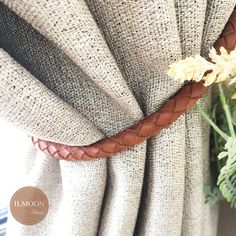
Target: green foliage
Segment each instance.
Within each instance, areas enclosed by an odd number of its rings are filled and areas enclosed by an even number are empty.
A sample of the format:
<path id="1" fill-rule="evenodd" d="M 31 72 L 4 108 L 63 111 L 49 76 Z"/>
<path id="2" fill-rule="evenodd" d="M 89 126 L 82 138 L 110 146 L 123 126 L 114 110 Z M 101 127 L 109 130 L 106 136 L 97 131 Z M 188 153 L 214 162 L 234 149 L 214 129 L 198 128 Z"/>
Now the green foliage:
<path id="1" fill-rule="evenodd" d="M 214 186 L 216 187 L 211 187 L 211 185 L 209 184 L 204 184 L 203 189 L 205 196 L 205 203 L 207 203 L 212 206 L 217 202 L 221 200 L 223 200 L 222 194 L 221 193 L 218 187 Z"/>
<path id="2" fill-rule="evenodd" d="M 236 110 L 234 110 L 232 114 L 232 120 L 235 127 L 236 125 Z"/>
<path id="3" fill-rule="evenodd" d="M 230 203 L 232 207 L 236 207 L 236 139 L 231 138 L 230 137 L 226 143 L 225 148 L 226 151 L 221 152 L 218 157 L 219 158 L 224 157 L 228 156 L 225 166 L 222 167 L 219 174 L 217 184 L 224 198 Z"/>
<path id="4" fill-rule="evenodd" d="M 218 201 L 223 199 L 229 202 L 232 207 L 236 208 L 236 139 L 232 137 L 228 138 L 226 143 L 223 137 L 213 129 L 211 129 L 210 151 L 211 157 L 211 164 L 216 163 L 216 167 L 213 171 L 212 176 L 216 178 L 213 181 L 213 185 L 204 185 L 204 190 L 206 202 L 212 205 Z M 210 117 L 217 126 L 224 132 L 229 135 L 231 133 L 229 129 L 229 119 L 226 118 L 225 110 L 223 109 L 222 102 L 219 97 L 219 92 L 215 85 L 212 90 L 212 111 Z M 224 91 L 225 101 L 227 104 L 228 114 L 231 114 L 232 123 L 235 131 L 236 127 L 236 99 L 231 99 L 232 95 L 236 93 L 236 85 L 228 87 L 224 87 Z"/>

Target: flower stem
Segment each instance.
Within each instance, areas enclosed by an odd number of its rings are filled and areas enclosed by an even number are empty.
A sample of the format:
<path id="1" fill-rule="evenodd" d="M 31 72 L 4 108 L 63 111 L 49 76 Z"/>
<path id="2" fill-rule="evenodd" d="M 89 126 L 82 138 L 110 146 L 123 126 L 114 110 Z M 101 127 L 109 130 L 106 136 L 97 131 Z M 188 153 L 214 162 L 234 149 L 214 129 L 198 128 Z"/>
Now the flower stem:
<path id="1" fill-rule="evenodd" d="M 200 104 L 196 103 L 196 106 L 200 113 L 205 119 L 214 129 L 223 139 L 227 141 L 229 137 L 229 136 L 220 129 L 212 120 L 209 116 L 204 110 L 201 106 Z"/>
<path id="2" fill-rule="evenodd" d="M 220 95 L 219 95 L 222 106 L 226 115 L 226 117 L 230 133 L 230 135 L 234 138 L 236 138 L 234 129 L 232 120 L 228 104 L 227 105 L 225 94 L 224 96 L 224 91 L 221 83 L 218 83 L 218 86 Z"/>
<path id="3" fill-rule="evenodd" d="M 216 153 L 220 153 L 220 150 L 219 145 L 217 139 L 218 141 L 218 134 L 216 132 L 212 132 L 213 134 L 214 145 Z M 221 169 L 223 166 L 222 161 L 220 159 L 216 158 L 216 161 L 218 170 L 218 174 L 219 174 Z M 216 104 L 215 106 L 212 113 L 212 119 L 215 124 L 216 124 Z"/>

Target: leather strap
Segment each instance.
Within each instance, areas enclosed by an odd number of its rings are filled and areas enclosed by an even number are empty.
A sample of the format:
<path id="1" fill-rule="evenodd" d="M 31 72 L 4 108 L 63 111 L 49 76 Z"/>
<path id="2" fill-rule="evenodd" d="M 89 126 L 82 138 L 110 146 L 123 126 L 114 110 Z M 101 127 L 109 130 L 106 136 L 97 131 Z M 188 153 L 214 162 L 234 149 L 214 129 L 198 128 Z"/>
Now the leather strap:
<path id="1" fill-rule="evenodd" d="M 172 97 L 157 111 L 151 114 L 130 127 L 108 138 L 102 139 L 95 143 L 85 146 L 70 146 L 52 142 L 39 139 L 39 138 L 32 137 L 32 141 L 34 145 L 46 154 L 56 159 L 73 160 L 90 160 L 98 158 L 105 158 L 113 156 L 115 154 L 133 146 L 141 143 L 145 140 L 158 134 L 165 128 L 169 127 L 176 120 L 187 110 L 193 106 L 198 99 L 208 91 L 208 87 L 204 87 L 203 82 L 191 82 L 183 86 L 173 97 Z M 228 52 L 234 49 L 236 45 L 236 10 L 235 8 L 217 41 L 215 42 L 214 46 L 218 51 L 221 45 L 226 48 Z"/>

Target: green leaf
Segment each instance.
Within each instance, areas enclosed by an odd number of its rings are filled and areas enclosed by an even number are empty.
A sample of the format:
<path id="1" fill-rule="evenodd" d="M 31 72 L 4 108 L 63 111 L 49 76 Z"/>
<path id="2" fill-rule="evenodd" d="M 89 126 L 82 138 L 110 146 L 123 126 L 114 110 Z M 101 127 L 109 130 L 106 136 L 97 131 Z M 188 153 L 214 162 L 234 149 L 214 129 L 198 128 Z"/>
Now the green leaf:
<path id="1" fill-rule="evenodd" d="M 219 153 L 218 158 L 219 160 L 227 156 L 228 156 L 228 152 L 226 151 L 221 151 L 223 152 Z"/>
<path id="2" fill-rule="evenodd" d="M 232 207 L 236 208 L 236 163 L 231 164 L 233 163 L 228 164 L 228 162 L 221 170 L 219 176 L 218 175 L 217 185 L 218 185 L 223 197 L 229 202 L 230 202 L 231 206 Z"/>
<path id="3" fill-rule="evenodd" d="M 234 143 L 234 139 L 231 137 L 229 137 L 225 145 L 225 149 L 229 149 L 232 148 L 232 147 Z"/>
<path id="4" fill-rule="evenodd" d="M 203 187 L 203 191 L 205 195 L 205 203 L 207 203 L 212 206 L 219 201 L 223 199 L 222 195 L 218 187 L 217 186 L 213 187 L 212 187 L 208 184 L 204 184 Z"/>
<path id="5" fill-rule="evenodd" d="M 216 114 L 217 104 L 216 104 L 212 106 L 211 118 L 213 119 L 216 124 L 215 120 L 216 122 Z"/>

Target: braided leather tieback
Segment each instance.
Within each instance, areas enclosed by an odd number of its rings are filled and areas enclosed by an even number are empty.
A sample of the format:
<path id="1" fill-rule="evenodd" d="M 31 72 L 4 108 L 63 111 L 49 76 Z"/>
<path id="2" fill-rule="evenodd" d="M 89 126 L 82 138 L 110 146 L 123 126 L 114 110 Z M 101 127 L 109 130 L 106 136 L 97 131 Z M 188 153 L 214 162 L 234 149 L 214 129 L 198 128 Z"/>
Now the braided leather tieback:
<path id="1" fill-rule="evenodd" d="M 142 120 L 139 121 L 132 126 L 116 134 L 111 137 L 102 139 L 97 142 L 87 146 L 70 146 L 43 140 L 33 137 L 32 140 L 35 146 L 48 155 L 57 159 L 72 160 L 89 160 L 99 158 L 105 158 L 110 157 L 119 152 L 140 143 L 149 138 L 160 133 L 160 131 L 167 127 L 175 121 L 176 121 L 179 116 L 194 105 L 194 104 L 201 96 L 207 92 L 208 88 L 203 86 L 203 82 L 192 82 L 185 85 L 171 98 L 157 111 L 151 114 Z M 217 50 L 222 46 L 231 51 L 236 45 L 236 10 L 235 8 L 225 27 L 219 38 L 214 45 Z"/>

